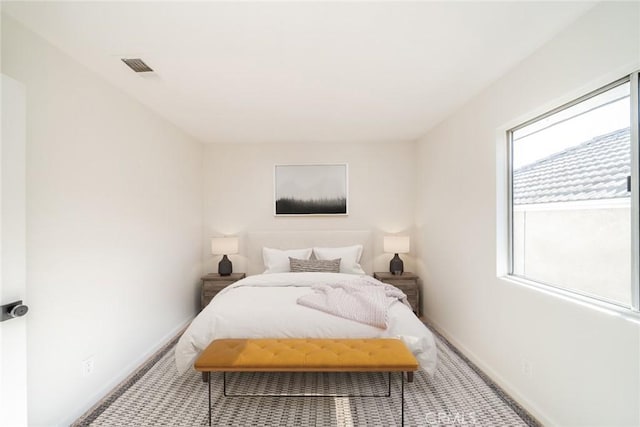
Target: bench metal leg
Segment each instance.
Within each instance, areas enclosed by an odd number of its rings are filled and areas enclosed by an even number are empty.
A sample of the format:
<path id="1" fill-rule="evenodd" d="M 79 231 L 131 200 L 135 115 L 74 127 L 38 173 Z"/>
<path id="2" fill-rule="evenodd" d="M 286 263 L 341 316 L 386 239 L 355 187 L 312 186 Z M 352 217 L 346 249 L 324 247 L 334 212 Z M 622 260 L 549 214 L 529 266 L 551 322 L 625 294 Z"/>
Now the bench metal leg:
<path id="1" fill-rule="evenodd" d="M 209 417 L 209 426 L 213 425 L 212 424 L 212 420 L 211 395 L 211 383 L 212 383 L 209 372 L 208 374 L 207 372 L 208 382 L 208 397 Z"/>
<path id="2" fill-rule="evenodd" d="M 208 391 L 208 419 L 209 417 L 208 425 L 212 426 L 212 407 L 211 392 L 212 382 L 210 372 L 203 372 L 203 381 L 206 379 Z M 404 372 L 400 371 L 401 381 L 401 426 L 404 426 Z M 223 396 L 228 397 L 234 397 L 234 395 L 228 395 L 226 388 L 226 372 L 223 372 Z M 390 397 L 391 393 L 391 372 L 388 372 L 388 393 L 386 397 Z M 272 397 L 301 397 L 301 396 L 289 395 L 265 395 Z M 357 395 L 348 397 L 384 397 L 383 395 L 372 396 Z M 407 372 L 410 383 L 413 379 L 413 372 Z M 235 397 L 245 397 L 247 396 L 235 395 Z M 262 396 L 260 395 L 248 395 L 251 396 Z M 319 397 L 329 397 L 327 396 L 316 396 Z M 302 396 L 303 397 L 311 397 L 309 396 Z"/>
<path id="3" fill-rule="evenodd" d="M 407 374 L 407 381 L 408 383 L 412 383 L 414 379 L 414 372 L 410 371 L 408 371 Z"/>
<path id="4" fill-rule="evenodd" d="M 401 426 L 404 426 L 404 374 L 405 373 L 401 372 Z"/>

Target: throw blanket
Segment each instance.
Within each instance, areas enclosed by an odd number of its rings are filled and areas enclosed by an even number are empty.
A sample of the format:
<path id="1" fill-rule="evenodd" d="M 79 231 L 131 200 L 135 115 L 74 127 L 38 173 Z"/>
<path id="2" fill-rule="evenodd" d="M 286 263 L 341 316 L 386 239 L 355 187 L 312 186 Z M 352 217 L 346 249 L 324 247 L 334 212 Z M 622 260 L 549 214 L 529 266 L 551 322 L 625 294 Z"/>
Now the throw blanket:
<path id="1" fill-rule="evenodd" d="M 392 285 L 386 284 L 367 276 L 356 276 L 352 281 L 345 283 L 338 283 L 320 284 L 312 286 L 314 293 L 302 296 L 297 299 L 296 303 L 334 315 L 384 329 L 388 328 L 388 308 L 395 302 L 399 300 L 409 307 L 406 295 L 400 290 Z"/>

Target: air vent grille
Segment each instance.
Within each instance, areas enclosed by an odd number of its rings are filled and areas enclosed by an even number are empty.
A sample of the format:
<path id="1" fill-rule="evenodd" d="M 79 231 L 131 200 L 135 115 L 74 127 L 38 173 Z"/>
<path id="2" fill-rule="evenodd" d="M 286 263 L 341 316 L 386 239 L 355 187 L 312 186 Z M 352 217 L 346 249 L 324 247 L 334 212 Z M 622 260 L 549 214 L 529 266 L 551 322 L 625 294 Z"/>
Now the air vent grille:
<path id="1" fill-rule="evenodd" d="M 153 72 L 153 71 L 142 59 L 138 58 L 122 58 L 122 61 L 128 66 L 136 73 Z"/>

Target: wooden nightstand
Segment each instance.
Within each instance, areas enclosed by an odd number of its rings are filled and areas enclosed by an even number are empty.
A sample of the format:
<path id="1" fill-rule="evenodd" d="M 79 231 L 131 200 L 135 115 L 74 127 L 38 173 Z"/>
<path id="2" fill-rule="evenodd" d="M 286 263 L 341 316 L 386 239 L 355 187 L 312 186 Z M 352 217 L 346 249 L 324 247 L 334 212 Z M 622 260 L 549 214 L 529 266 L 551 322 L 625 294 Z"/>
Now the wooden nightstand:
<path id="1" fill-rule="evenodd" d="M 217 273 L 211 273 L 202 277 L 201 296 L 201 311 L 208 304 L 215 295 L 227 286 L 237 281 L 246 277 L 246 273 L 233 273 L 228 276 L 222 276 Z"/>
<path id="2" fill-rule="evenodd" d="M 409 304 L 411 305 L 415 314 L 420 317 L 421 313 L 420 306 L 420 294 L 418 282 L 419 277 L 413 273 L 409 272 L 405 272 L 400 275 L 395 275 L 389 272 L 375 272 L 373 277 L 383 282 L 390 284 L 402 290 L 407 296 Z"/>

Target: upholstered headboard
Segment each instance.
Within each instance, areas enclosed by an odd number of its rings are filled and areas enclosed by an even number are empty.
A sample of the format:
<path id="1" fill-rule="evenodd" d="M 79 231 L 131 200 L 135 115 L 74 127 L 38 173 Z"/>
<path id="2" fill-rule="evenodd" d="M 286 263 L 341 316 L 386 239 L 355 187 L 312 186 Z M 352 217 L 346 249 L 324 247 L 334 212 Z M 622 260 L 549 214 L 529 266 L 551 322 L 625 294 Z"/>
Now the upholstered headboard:
<path id="1" fill-rule="evenodd" d="M 363 245 L 363 253 L 360 263 L 365 272 L 369 274 L 373 272 L 372 232 L 367 230 L 351 231 L 341 231 L 330 230 L 322 231 L 317 230 L 313 231 L 271 231 L 251 232 L 247 234 L 247 275 L 261 274 L 265 269 L 262 256 L 262 248 L 267 247 L 279 249 L 291 249 L 315 247 L 334 247 L 349 246 L 359 244 Z"/>

